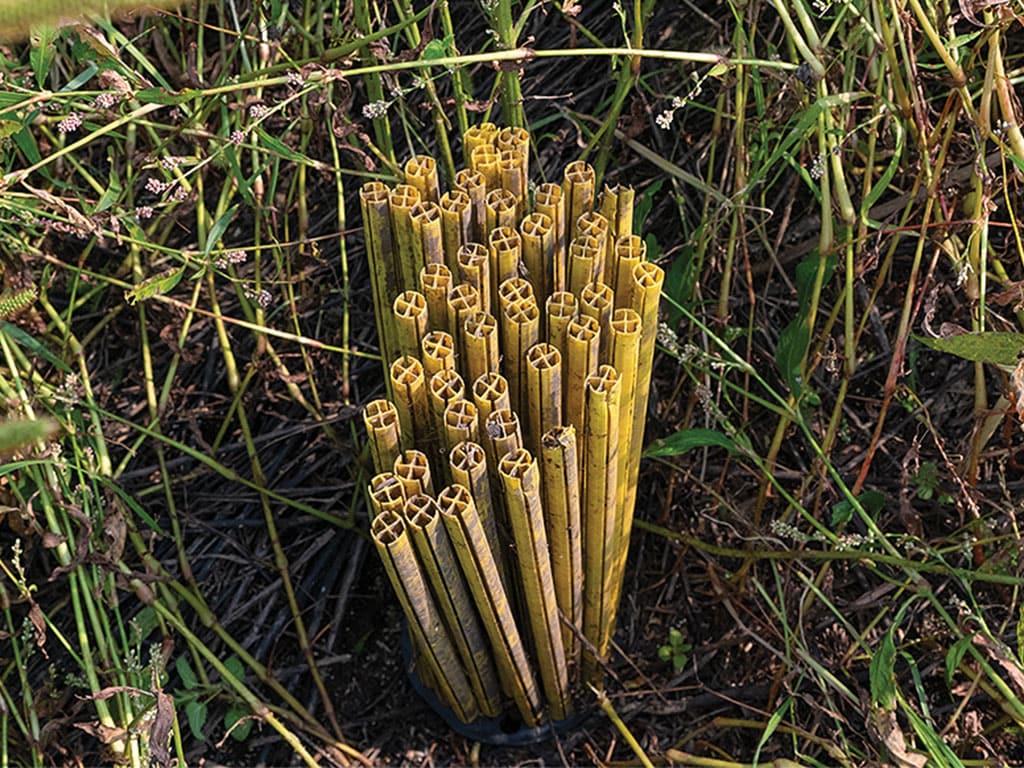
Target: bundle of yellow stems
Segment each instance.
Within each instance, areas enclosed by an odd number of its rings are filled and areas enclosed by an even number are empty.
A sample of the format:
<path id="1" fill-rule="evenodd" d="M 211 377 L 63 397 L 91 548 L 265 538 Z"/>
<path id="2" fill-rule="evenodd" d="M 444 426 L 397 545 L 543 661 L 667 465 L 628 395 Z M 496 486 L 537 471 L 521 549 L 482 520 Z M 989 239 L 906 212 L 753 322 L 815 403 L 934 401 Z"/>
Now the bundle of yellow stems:
<path id="1" fill-rule="evenodd" d="M 528 194 L 529 133 L 484 123 L 463 137 L 468 167 L 457 174 L 452 189 L 441 194 L 436 164 L 429 156 L 414 156 L 405 166 L 404 182 L 392 188 L 376 180 L 362 186 L 361 202 L 388 398 L 370 402 L 363 413 L 376 473 L 369 486 L 374 515 L 371 532 L 407 618 L 420 677 L 462 721 L 499 716 L 510 701 L 527 727 L 565 719 L 588 684 L 599 684 L 613 634 L 628 550 L 663 277 L 661 269 L 645 260 L 645 243 L 632 233 L 633 189 L 614 185 L 596 193 L 593 168 L 579 160 L 566 167 L 562 183 L 544 183 Z"/>

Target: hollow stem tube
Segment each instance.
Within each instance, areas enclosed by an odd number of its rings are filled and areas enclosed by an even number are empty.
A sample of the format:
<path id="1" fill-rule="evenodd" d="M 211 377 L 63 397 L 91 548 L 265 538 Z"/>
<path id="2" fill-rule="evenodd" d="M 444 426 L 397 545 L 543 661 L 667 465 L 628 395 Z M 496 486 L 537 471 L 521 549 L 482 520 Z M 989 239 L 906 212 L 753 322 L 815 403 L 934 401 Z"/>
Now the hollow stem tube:
<path id="1" fill-rule="evenodd" d="M 378 472 L 389 471 L 401 451 L 400 428 L 398 411 L 392 403 L 385 399 L 376 399 L 367 404 L 363 412 L 363 418 L 368 437 L 374 469 Z"/>
<path id="2" fill-rule="evenodd" d="M 528 450 L 522 449 L 504 455 L 500 462 L 499 469 L 516 548 L 517 569 L 526 605 L 528 620 L 535 651 L 535 660 L 539 668 L 542 686 L 553 720 L 563 720 L 572 709 L 568 688 L 568 677 L 542 505 L 540 475 L 536 460 Z"/>
<path id="3" fill-rule="evenodd" d="M 584 610 L 583 625 L 584 635 L 596 651 L 596 655 L 585 648 L 583 653 L 582 674 L 584 679 L 592 683 L 599 679 L 598 664 L 606 662 L 611 636 L 610 624 L 614 617 L 614 607 L 611 603 L 610 583 L 618 547 L 614 538 L 617 528 L 616 517 L 619 405 L 620 386 L 618 374 L 612 366 L 602 365 L 597 372 L 587 378 L 585 386 L 585 423 L 583 431 L 582 461 L 582 511 L 584 570 Z"/>
<path id="4" fill-rule="evenodd" d="M 452 273 L 446 265 L 438 263 L 433 263 L 426 266 L 420 273 L 420 291 L 425 298 L 427 310 L 427 331 L 442 330 L 449 332 L 446 301 L 449 293 L 452 289 L 453 280 Z"/>
<path id="5" fill-rule="evenodd" d="M 544 433 L 541 442 L 541 469 L 543 500 L 554 584 L 557 601 L 566 623 L 562 627 L 563 644 L 571 674 L 578 671 L 580 644 L 577 633 L 583 631 L 583 587 L 584 575 L 581 532 L 582 528 L 580 496 L 579 464 L 575 429 L 571 426 L 558 426 Z"/>
<path id="6" fill-rule="evenodd" d="M 425 664 L 431 679 L 440 697 L 463 722 L 469 722 L 477 716 L 476 699 L 459 661 L 457 653 L 442 620 L 441 615 L 427 587 L 426 580 L 418 562 L 402 516 L 386 510 L 376 517 L 371 526 L 371 534 L 407 619 L 414 646 Z"/>
<path id="7" fill-rule="evenodd" d="M 533 728 L 539 723 L 542 706 L 540 696 L 505 589 L 501 581 L 495 557 L 488 543 L 470 492 L 462 485 L 453 485 L 443 489 L 437 498 L 443 521 L 461 565 L 484 627 L 489 639 L 503 690 L 512 698 L 525 724 Z"/>
<path id="8" fill-rule="evenodd" d="M 434 596 L 474 694 L 481 713 L 489 717 L 498 716 L 500 708 L 500 687 L 484 632 L 477 614 L 472 596 L 460 569 L 457 556 L 441 518 L 440 509 L 436 501 L 428 495 L 410 495 L 404 509 L 404 517 L 418 557 L 428 578 Z"/>

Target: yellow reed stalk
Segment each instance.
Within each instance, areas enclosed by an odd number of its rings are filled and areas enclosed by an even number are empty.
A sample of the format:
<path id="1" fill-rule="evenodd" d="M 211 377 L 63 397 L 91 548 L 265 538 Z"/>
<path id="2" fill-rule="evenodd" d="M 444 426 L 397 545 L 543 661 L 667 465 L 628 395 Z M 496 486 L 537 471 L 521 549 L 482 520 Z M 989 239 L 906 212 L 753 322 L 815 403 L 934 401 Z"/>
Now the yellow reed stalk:
<path id="1" fill-rule="evenodd" d="M 449 454 L 449 467 L 453 483 L 466 487 L 471 493 L 488 543 L 498 563 L 499 569 L 503 567 L 503 549 L 499 536 L 492 498 L 486 456 L 483 446 L 476 442 L 464 441 L 453 446 Z M 502 582 L 508 584 L 504 572 L 501 572 Z"/>
<path id="2" fill-rule="evenodd" d="M 401 184 L 390 190 L 389 197 L 395 258 L 395 267 L 399 276 L 399 286 L 401 290 L 414 290 L 417 286 L 417 280 L 420 270 L 425 265 L 417 261 L 416 250 L 418 246 L 414 245 L 415 236 L 412 219 L 412 210 L 420 200 L 420 194 L 416 188 L 406 184 Z"/>
<path id="3" fill-rule="evenodd" d="M 479 125 L 469 127 L 463 135 L 463 140 L 464 160 L 467 165 L 471 165 L 472 151 L 478 146 L 485 145 L 489 145 L 493 146 L 499 132 L 497 126 L 492 122 L 484 122 Z"/>
<path id="4" fill-rule="evenodd" d="M 447 369 L 436 372 L 428 381 L 428 398 L 436 434 L 444 437 L 444 442 L 447 446 L 447 440 L 445 426 L 445 411 L 450 404 L 466 398 L 466 390 L 464 381 L 456 370 Z M 445 467 L 435 464 L 435 468 L 439 468 L 445 474 Z"/>
<path id="5" fill-rule="evenodd" d="M 616 240 L 614 251 L 614 269 L 609 277 L 608 283 L 613 289 L 616 299 L 616 308 L 624 308 L 629 306 L 633 276 L 633 270 L 637 264 L 646 261 L 646 244 L 640 237 L 633 235 L 627 235 Z"/>
<path id="6" fill-rule="evenodd" d="M 595 177 L 594 170 L 586 161 L 578 160 L 568 164 L 564 171 L 562 187 L 563 191 L 566 226 L 566 239 L 568 243 L 580 234 L 578 223 L 579 217 L 584 213 L 591 211 L 593 207 L 595 191 Z"/>
<path id="7" fill-rule="evenodd" d="M 567 263 L 569 291 L 577 296 L 587 284 L 594 282 L 601 264 L 602 253 L 597 238 L 591 235 L 581 234 L 570 242 L 568 250 Z"/>
<path id="8" fill-rule="evenodd" d="M 511 193 L 516 202 L 516 219 L 522 218 L 527 204 L 527 178 L 524 174 L 524 166 L 523 159 L 518 150 L 500 150 L 499 155 L 499 162 L 500 186 Z"/>
<path id="9" fill-rule="evenodd" d="M 427 330 L 444 330 L 449 331 L 446 301 L 453 284 L 452 273 L 446 265 L 438 263 L 427 264 L 420 274 L 420 290 L 426 300 L 427 312 Z"/>
<path id="10" fill-rule="evenodd" d="M 582 678 L 593 683 L 599 678 L 598 664 L 606 661 L 612 633 L 609 625 L 614 617 L 610 584 L 618 548 L 614 538 L 617 527 L 616 512 L 620 387 L 618 374 L 612 366 L 602 365 L 596 373 L 587 378 L 585 387 L 586 413 L 582 444 L 582 506 L 584 573 L 584 610 L 583 625 L 584 635 L 596 651 L 597 657 L 588 649 L 583 650 Z"/>
<path id="11" fill-rule="evenodd" d="M 480 310 L 484 312 L 491 312 L 490 258 L 488 249 L 484 244 L 473 242 L 467 242 L 461 247 L 457 257 L 459 282 L 470 284 L 476 289 L 479 295 Z"/>
<path id="12" fill-rule="evenodd" d="M 401 484 L 407 499 L 419 494 L 433 495 L 433 486 L 428 458 L 423 452 L 413 449 L 402 452 L 394 462 L 393 473 L 395 477 Z"/>
<path id="13" fill-rule="evenodd" d="M 375 471 L 384 472 L 390 469 L 401 450 L 400 443 L 400 428 L 398 411 L 392 403 L 385 399 L 376 399 L 367 404 L 363 411 L 363 418 Z"/>
<path id="14" fill-rule="evenodd" d="M 563 422 L 575 427 L 580 438 L 584 435 L 585 391 L 585 382 L 589 376 L 597 371 L 599 363 L 600 327 L 592 317 L 580 316 L 568 323 L 566 339 L 566 350 L 563 359 L 564 372 L 562 386 L 564 394 L 564 409 Z"/>
<path id="15" fill-rule="evenodd" d="M 426 381 L 422 364 L 417 358 L 407 355 L 399 358 L 391 364 L 389 373 L 395 406 L 399 416 L 401 444 L 403 449 L 408 449 L 418 445 L 421 449 L 433 439 L 429 425 L 430 414 L 426 391 Z"/>
<path id="16" fill-rule="evenodd" d="M 487 189 L 486 180 L 481 172 L 468 168 L 457 172 L 453 184 L 454 188 L 467 194 L 470 199 L 472 241 L 482 243 L 486 242 L 486 195 Z"/>
<path id="17" fill-rule="evenodd" d="M 458 332 L 464 325 L 467 319 L 477 312 L 481 311 L 479 291 L 471 283 L 460 283 L 450 290 L 446 299 L 446 322 L 449 332 L 455 336 L 457 359 L 464 365 L 466 353 L 463 342 L 463 333 Z"/>
<path id="18" fill-rule="evenodd" d="M 472 149 L 470 167 L 482 175 L 488 192 L 500 188 L 499 152 L 492 144 L 482 144 Z"/>
<path id="19" fill-rule="evenodd" d="M 426 377 L 430 378 L 439 371 L 447 369 L 456 370 L 456 364 L 455 360 L 456 352 L 453 337 L 445 331 L 432 331 L 424 336 L 421 345 L 421 359 Z"/>
<path id="20" fill-rule="evenodd" d="M 372 181 L 363 185 L 360 191 L 360 203 L 365 234 L 367 255 L 369 263 L 375 316 L 379 336 L 382 360 L 386 369 L 392 359 L 400 353 L 394 319 L 390 309 L 393 299 L 399 292 L 389 203 L 390 191 L 382 182 Z"/>
<path id="21" fill-rule="evenodd" d="M 506 454 L 516 451 L 524 447 L 520 422 L 518 416 L 514 411 L 504 409 L 493 412 L 484 422 L 484 439 L 482 443 L 487 454 L 488 464 L 497 472 L 500 461 Z"/>
<path id="22" fill-rule="evenodd" d="M 439 181 L 436 161 L 432 157 L 425 155 L 415 155 L 408 160 L 404 167 L 405 183 L 416 188 L 419 192 L 421 200 L 437 203 L 439 199 Z"/>
<path id="23" fill-rule="evenodd" d="M 555 427 L 544 433 L 541 442 L 541 455 L 540 462 L 543 498 L 553 578 L 558 605 L 567 623 L 562 625 L 562 640 L 570 667 L 579 663 L 580 643 L 576 632 L 583 629 L 583 587 L 584 575 L 581 532 L 582 528 L 578 455 L 575 429 L 570 425 Z"/>
<path id="24" fill-rule="evenodd" d="M 487 231 L 491 232 L 498 228 L 510 229 L 514 231 L 518 223 L 518 202 L 514 194 L 508 190 L 500 188 L 489 190 L 486 197 L 486 221 Z"/>
<path id="25" fill-rule="evenodd" d="M 505 313 L 513 306 L 535 298 L 533 286 L 528 280 L 517 276 L 510 276 L 501 282 L 497 290 L 499 312 Z"/>
<path id="26" fill-rule="evenodd" d="M 406 617 L 414 646 L 426 665 L 441 700 L 450 706 L 460 720 L 468 722 L 477 717 L 477 707 L 474 695 L 437 607 L 429 591 L 402 518 L 394 512 L 383 512 L 373 520 L 371 534 Z"/>
<path id="27" fill-rule="evenodd" d="M 611 186 L 606 184 L 603 188 L 598 208 L 600 212 L 608 221 L 610 225 L 609 234 L 610 245 L 614 245 L 620 237 L 633 235 L 634 190 L 631 186 L 618 184 Z"/>
<path id="28" fill-rule="evenodd" d="M 457 259 L 460 248 L 465 244 L 472 241 L 473 236 L 472 223 L 472 206 L 470 197 L 465 191 L 458 189 L 452 189 L 444 194 L 440 199 L 439 205 L 442 219 L 442 234 L 444 258 L 445 263 L 454 275 L 458 273 L 458 263 Z"/>
<path id="29" fill-rule="evenodd" d="M 642 331 L 641 317 L 631 308 L 616 309 L 609 328 L 611 341 L 607 362 L 619 373 L 620 385 L 619 457 L 617 503 L 621 524 L 615 538 L 622 546 L 619 553 L 622 567 L 627 551 L 633 512 L 633 508 L 625 503 L 629 475 L 628 471 L 629 459 L 632 453 L 634 405 L 636 400 L 637 375 L 639 366 L 639 354 Z"/>
<path id="30" fill-rule="evenodd" d="M 562 365 L 561 355 L 557 347 L 544 343 L 537 343 L 529 348 L 526 355 L 526 391 L 525 399 L 528 422 L 527 443 L 534 448 L 530 451 L 536 456 L 541 456 L 541 446 L 542 436 L 551 429 L 562 423 L 562 383 L 561 379 Z"/>
<path id="31" fill-rule="evenodd" d="M 427 331 L 428 319 L 428 309 L 426 299 L 423 294 L 413 290 L 401 292 L 394 300 L 392 306 L 392 313 L 396 327 L 399 350 L 402 355 L 419 356 L 422 340 Z"/>
<path id="32" fill-rule="evenodd" d="M 488 237 L 488 248 L 490 261 L 489 268 L 491 299 L 490 307 L 494 308 L 495 298 L 499 296 L 499 290 L 502 283 L 509 279 L 518 277 L 521 259 L 522 241 L 517 231 L 511 227 L 501 226 L 490 231 Z"/>
<path id="33" fill-rule="evenodd" d="M 512 698 L 522 719 L 527 726 L 534 727 L 538 724 L 542 707 L 539 691 L 523 646 L 522 639 L 513 616 L 509 600 L 501 581 L 495 555 L 489 546 L 471 494 L 463 485 L 453 485 L 443 489 L 438 498 L 443 520 L 460 563 L 489 639 L 503 690 Z"/>
<path id="34" fill-rule="evenodd" d="M 519 229 L 522 249 L 521 258 L 526 277 L 532 284 L 539 303 L 551 295 L 555 279 L 553 273 L 556 249 L 556 237 L 550 217 L 542 213 L 535 212 L 522 219 Z"/>
<path id="35" fill-rule="evenodd" d="M 566 339 L 569 322 L 575 319 L 578 315 L 578 302 L 576 296 L 566 291 L 558 291 L 550 295 L 546 302 L 546 342 L 559 349 L 564 363 L 567 357 Z"/>
<path id="36" fill-rule="evenodd" d="M 400 513 L 404 507 L 406 498 L 404 486 L 391 470 L 373 476 L 368 487 L 368 492 L 375 517 L 385 511 Z"/>
<path id="37" fill-rule="evenodd" d="M 485 423 L 492 413 L 499 410 L 511 410 L 511 402 L 508 381 L 504 376 L 495 371 L 489 371 L 476 379 L 472 385 L 473 400 L 476 405 L 480 419 Z"/>
<path id="38" fill-rule="evenodd" d="M 609 231 L 610 227 L 608 220 L 599 212 L 591 211 L 581 215 L 577 223 L 579 235 L 590 235 L 598 241 L 598 250 L 595 258 L 594 275 L 594 280 L 607 282 L 606 273 L 607 252 L 609 247 L 610 239 Z"/>
<path id="39" fill-rule="evenodd" d="M 503 128 L 498 132 L 494 144 L 499 151 L 515 151 L 520 158 L 521 166 L 521 174 L 524 179 L 529 179 L 530 134 L 525 128 L 513 126 Z"/>
<path id="40" fill-rule="evenodd" d="M 472 596 L 459 567 L 457 556 L 441 518 L 440 509 L 436 501 L 427 494 L 410 495 L 404 509 L 404 517 L 417 554 L 426 574 L 436 602 L 440 610 L 482 714 L 489 717 L 498 716 L 500 709 L 500 688 L 482 626 L 476 612 Z"/>
<path id="41" fill-rule="evenodd" d="M 592 317 L 598 322 L 601 332 L 600 350 L 599 355 L 601 360 L 606 360 L 610 346 L 610 325 L 614 308 L 614 295 L 610 287 L 600 282 L 594 282 L 584 287 L 580 294 L 580 311 L 582 315 Z"/>
<path id="42" fill-rule="evenodd" d="M 507 454 L 500 460 L 499 469 L 516 548 L 519 581 L 522 588 L 541 681 L 552 719 L 561 721 L 571 712 L 572 706 L 569 694 L 567 668 L 551 566 L 541 496 L 540 472 L 535 459 L 528 450 L 522 449 Z"/>
<path id="43" fill-rule="evenodd" d="M 552 279 L 550 293 L 566 290 L 567 281 L 566 270 L 566 229 L 562 187 L 558 183 L 549 182 L 538 185 L 534 197 L 534 212 L 547 216 L 551 220 L 555 241 L 554 261 L 550 268 Z"/>
<path id="44" fill-rule="evenodd" d="M 623 508 L 632 510 L 635 504 L 636 486 L 643 443 L 643 438 L 658 324 L 658 309 L 664 277 L 663 269 L 647 261 L 634 265 L 628 295 L 629 305 L 641 317 L 641 334 L 635 387 L 634 410 L 630 440 L 630 453 L 626 494 Z"/>
<path id="45" fill-rule="evenodd" d="M 467 381 L 474 381 L 485 373 L 499 370 L 500 362 L 498 322 L 492 315 L 486 312 L 476 312 L 466 319 L 462 329 L 463 335 L 462 340 L 465 351 L 464 366 L 464 373 Z"/>
<path id="46" fill-rule="evenodd" d="M 437 203 L 428 201 L 421 201 L 415 205 L 410 213 L 413 229 L 413 236 L 414 258 L 417 265 L 417 279 L 425 267 L 430 264 L 444 264 L 444 254 L 441 210 Z"/>
<path id="47" fill-rule="evenodd" d="M 449 404 L 445 410 L 444 417 L 446 446 L 449 450 L 455 445 L 464 441 L 479 442 L 479 422 L 476 406 L 468 400 L 459 400 Z"/>
<path id="48" fill-rule="evenodd" d="M 531 296 L 508 305 L 502 315 L 501 329 L 502 333 L 501 338 L 505 371 L 510 387 L 510 397 L 513 410 L 522 413 L 526 411 L 527 372 L 526 359 L 528 350 L 540 341 L 540 312 L 535 299 Z"/>

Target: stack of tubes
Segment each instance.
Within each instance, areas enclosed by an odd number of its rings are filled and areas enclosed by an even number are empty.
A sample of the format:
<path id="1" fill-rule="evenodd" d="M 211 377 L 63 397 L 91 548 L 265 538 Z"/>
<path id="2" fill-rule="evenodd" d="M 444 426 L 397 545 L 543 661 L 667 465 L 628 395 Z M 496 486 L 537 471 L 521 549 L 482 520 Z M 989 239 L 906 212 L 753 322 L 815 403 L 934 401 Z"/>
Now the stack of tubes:
<path id="1" fill-rule="evenodd" d="M 596 196 L 593 168 L 579 160 L 567 166 L 562 183 L 543 183 L 528 195 L 529 133 L 488 123 L 469 129 L 463 140 L 469 167 L 456 175 L 452 189 L 441 195 L 435 160 L 421 155 L 407 161 L 404 182 L 392 188 L 376 180 L 363 185 L 360 196 L 388 397 L 368 403 L 363 415 L 375 470 L 369 489 L 373 510 L 371 533 L 407 618 L 419 676 L 462 721 L 500 716 L 511 701 L 526 727 L 565 719 L 588 684 L 598 686 L 609 652 L 625 572 L 657 326 L 662 270 L 645 259 L 645 243 L 633 233 L 633 189 L 608 185 Z"/>

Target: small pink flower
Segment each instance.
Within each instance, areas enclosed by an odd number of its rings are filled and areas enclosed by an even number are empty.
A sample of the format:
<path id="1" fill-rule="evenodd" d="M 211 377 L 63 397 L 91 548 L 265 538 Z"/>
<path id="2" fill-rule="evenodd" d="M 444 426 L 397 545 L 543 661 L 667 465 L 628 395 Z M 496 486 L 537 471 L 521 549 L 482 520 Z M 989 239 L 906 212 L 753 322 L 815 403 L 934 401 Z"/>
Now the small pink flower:
<path id="1" fill-rule="evenodd" d="M 187 161 L 187 158 L 179 156 L 173 156 L 169 155 L 161 158 L 160 163 L 165 170 L 172 170 Z"/>
<path id="2" fill-rule="evenodd" d="M 231 143 L 237 146 L 241 145 L 245 138 L 245 134 L 240 130 L 235 129 L 230 135 L 230 139 Z"/>
<path id="3" fill-rule="evenodd" d="M 264 104 L 251 104 L 248 110 L 249 117 L 253 119 L 260 119 L 267 115 L 269 110 Z"/>
<path id="4" fill-rule="evenodd" d="M 78 113 L 72 112 L 57 124 L 57 129 L 60 134 L 66 134 L 74 132 L 81 127 L 82 123 L 81 117 Z"/>
<path id="5" fill-rule="evenodd" d="M 145 189 L 154 194 L 161 195 L 167 190 L 168 184 L 154 177 L 149 177 L 146 182 Z"/>
<path id="6" fill-rule="evenodd" d="M 105 91 L 97 95 L 94 101 L 94 106 L 99 109 L 108 109 L 114 106 L 117 102 L 117 98 L 113 92 Z"/>
<path id="7" fill-rule="evenodd" d="M 152 206 L 144 205 L 135 207 L 135 214 L 138 219 L 142 220 L 151 218 L 155 212 Z"/>

